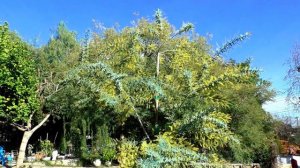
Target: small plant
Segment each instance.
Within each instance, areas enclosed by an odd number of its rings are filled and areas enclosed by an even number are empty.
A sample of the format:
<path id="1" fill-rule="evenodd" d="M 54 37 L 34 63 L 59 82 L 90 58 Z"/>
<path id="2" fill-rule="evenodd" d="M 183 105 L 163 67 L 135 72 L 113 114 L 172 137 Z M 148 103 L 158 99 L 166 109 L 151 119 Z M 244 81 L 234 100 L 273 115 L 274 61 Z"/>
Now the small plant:
<path id="1" fill-rule="evenodd" d="M 46 156 L 51 156 L 51 154 L 54 148 L 54 146 L 52 142 L 48 140 L 41 140 L 40 143 L 40 148 L 42 153 Z"/>
<path id="2" fill-rule="evenodd" d="M 138 147 L 137 147 L 135 142 L 130 141 L 126 140 L 122 140 L 118 148 L 119 151 L 117 159 L 118 159 L 119 164 L 120 168 L 131 168 L 136 166 L 137 159 L 138 155 Z"/>
<path id="3" fill-rule="evenodd" d="M 108 161 L 113 161 L 111 160 L 115 159 L 116 153 L 115 146 L 112 142 L 112 144 L 104 148 L 103 148 L 101 152 L 103 161 L 107 162 Z"/>
<path id="4" fill-rule="evenodd" d="M 138 161 L 138 166 L 142 168 L 147 168 L 152 167 L 150 168 L 171 167 L 189 167 L 193 165 L 194 163 L 203 161 L 207 161 L 207 158 L 188 148 L 177 144 L 172 144 L 165 139 L 161 137 L 158 137 L 157 142 L 157 144 L 152 144 L 152 143 L 147 146 L 147 144 L 143 145 L 144 154 L 143 158 Z"/>
<path id="5" fill-rule="evenodd" d="M 106 125 L 102 125 L 102 126 L 97 128 L 97 134 L 95 135 L 95 139 L 93 142 L 93 150 L 92 152 L 94 159 L 101 158 L 102 161 L 107 162 L 107 161 L 110 162 L 116 157 L 116 144 L 109 134 L 108 128 Z"/>
<path id="6" fill-rule="evenodd" d="M 59 148 L 61 152 L 61 153 L 66 154 L 67 148 L 67 142 L 65 137 L 62 137 Z"/>

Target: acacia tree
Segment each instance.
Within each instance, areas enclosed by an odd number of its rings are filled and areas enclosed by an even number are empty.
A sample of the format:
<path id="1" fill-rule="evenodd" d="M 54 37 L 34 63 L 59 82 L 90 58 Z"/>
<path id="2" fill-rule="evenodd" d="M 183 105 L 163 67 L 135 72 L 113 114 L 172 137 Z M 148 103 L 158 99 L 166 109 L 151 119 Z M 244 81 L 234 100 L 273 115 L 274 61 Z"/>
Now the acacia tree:
<path id="1" fill-rule="evenodd" d="M 231 116 L 221 111 L 230 105 L 230 101 L 221 91 L 240 82 L 249 79 L 249 73 L 243 73 L 245 67 L 225 63 L 221 58 L 210 55 L 210 48 L 203 37 L 194 35 L 189 32 L 192 26 L 188 24 L 176 31 L 158 12 L 154 21 L 143 19 L 139 20 L 134 27 L 127 27 L 120 31 L 110 28 L 98 33 L 94 33 L 87 47 L 88 51 L 81 64 L 69 72 L 65 81 L 69 85 L 64 89 L 71 88 L 69 93 L 59 99 L 66 100 L 72 95 L 71 109 L 73 109 L 72 120 L 78 128 L 78 134 L 85 138 L 86 131 L 82 126 L 89 117 L 95 125 L 107 122 L 112 127 L 122 127 L 133 120 L 143 129 L 143 134 L 138 134 L 135 126 L 132 130 L 128 127 L 122 131 L 131 132 L 133 137 L 152 139 L 157 135 L 169 130 L 169 126 L 173 127 L 173 133 L 177 136 L 184 137 L 193 142 L 204 151 L 214 151 L 227 144 L 230 140 L 234 140 L 233 134 L 228 126 Z M 231 48 L 227 45 L 226 50 Z M 219 54 L 226 51 L 222 50 Z M 242 36 L 242 40 L 246 37 Z"/>
<path id="2" fill-rule="evenodd" d="M 61 116 L 70 118 L 72 126 L 70 131 L 81 141 L 76 147 L 81 150 L 81 157 L 87 152 L 86 143 L 87 125 L 101 126 L 106 124 L 114 128 L 122 127 L 127 123 L 133 120 L 142 128 L 143 134 L 136 135 L 132 134 L 130 128 L 123 128 L 127 133 L 133 137 L 152 139 L 157 135 L 166 132 L 177 138 L 184 138 L 193 143 L 204 152 L 216 152 L 220 147 L 224 147 L 230 140 L 235 140 L 234 133 L 229 126 L 230 120 L 235 119 L 231 105 L 233 101 L 240 103 L 234 95 L 223 93 L 229 90 L 241 91 L 237 87 L 252 79 L 255 74 L 249 70 L 249 66 L 242 66 L 224 61 L 220 55 L 238 42 L 246 38 L 249 34 L 242 35 L 232 40 L 213 55 L 210 47 L 206 42 L 205 38 L 191 33 L 192 24 L 183 25 L 178 31 L 164 19 L 160 12 L 156 12 L 155 20 L 140 19 L 133 27 L 127 27 L 118 32 L 112 28 L 99 33 L 94 33 L 81 49 L 77 41 L 74 33 L 67 30 L 64 24 L 59 24 L 56 34 L 47 44 L 34 52 L 31 48 L 14 34 L 8 31 L 7 25 L 1 26 L 0 49 L 0 63 L 1 67 L 0 78 L 0 118 L 2 123 L 7 123 L 25 132 L 20 149 L 17 165 L 20 166 L 23 160 L 27 143 L 30 137 L 48 118 L 54 112 L 60 112 Z M 34 120 L 36 114 L 44 117 L 39 122 Z M 257 85 L 256 81 L 244 87 Z M 258 103 L 258 112 L 262 104 Z M 248 100 L 259 101 L 259 98 L 253 99 Z M 255 87 L 251 94 L 257 91 Z M 36 64 L 34 66 L 32 55 Z"/>
<path id="3" fill-rule="evenodd" d="M 9 31 L 8 24 L 0 25 L 0 65 L 1 69 L 0 74 L 0 119 L 1 123 L 8 124 L 24 132 L 19 151 L 17 166 L 20 166 L 23 162 L 28 141 L 32 134 L 46 122 L 50 115 L 50 111 L 44 111 L 40 98 L 38 95 L 38 81 L 36 71 L 33 62 L 33 51 L 31 47 L 20 39 L 16 34 Z M 42 116 L 42 119 L 38 121 L 34 121 L 34 115 L 38 115 Z"/>

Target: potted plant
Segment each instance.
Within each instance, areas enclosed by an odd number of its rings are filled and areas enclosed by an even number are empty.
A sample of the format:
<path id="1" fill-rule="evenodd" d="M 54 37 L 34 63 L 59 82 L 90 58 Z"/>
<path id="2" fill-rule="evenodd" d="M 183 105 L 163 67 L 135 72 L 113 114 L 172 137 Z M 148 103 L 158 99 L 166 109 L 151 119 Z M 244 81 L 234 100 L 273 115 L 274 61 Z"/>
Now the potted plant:
<path id="1" fill-rule="evenodd" d="M 99 159 L 97 159 L 93 161 L 94 166 L 96 167 L 100 167 L 101 165 L 101 160 Z"/>
<path id="2" fill-rule="evenodd" d="M 48 140 L 42 140 L 41 139 L 40 144 L 41 153 L 43 153 L 45 157 L 44 159 L 46 160 L 50 160 L 51 155 L 54 148 L 54 146 L 52 142 Z"/>
<path id="3" fill-rule="evenodd" d="M 91 163 L 93 163 L 95 167 L 100 167 L 101 165 L 100 155 L 97 149 L 92 149 L 91 153 L 89 155 L 89 160 L 93 162 Z"/>
<path id="4" fill-rule="evenodd" d="M 116 153 L 116 144 L 109 134 L 108 128 L 106 125 L 102 125 L 102 126 L 97 128 L 97 132 L 93 143 L 94 148 L 99 154 L 101 158 L 101 159 L 106 166 L 110 166 L 113 159 L 115 159 Z"/>
<path id="5" fill-rule="evenodd" d="M 102 158 L 105 163 L 106 166 L 111 166 L 112 163 L 110 162 L 114 159 L 115 159 L 116 154 L 116 150 L 115 150 L 114 146 L 110 147 L 103 148 L 102 153 Z"/>

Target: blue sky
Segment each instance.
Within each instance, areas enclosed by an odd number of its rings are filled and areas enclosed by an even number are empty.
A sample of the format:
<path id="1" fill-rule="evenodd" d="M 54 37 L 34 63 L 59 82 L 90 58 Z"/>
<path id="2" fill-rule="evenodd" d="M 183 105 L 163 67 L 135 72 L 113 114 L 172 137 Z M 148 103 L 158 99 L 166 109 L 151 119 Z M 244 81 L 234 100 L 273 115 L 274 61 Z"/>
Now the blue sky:
<path id="1" fill-rule="evenodd" d="M 92 19 L 102 23 L 109 28 L 117 23 L 122 27 L 131 25 L 131 21 L 135 20 L 140 17 L 146 17 L 151 18 L 156 9 L 161 9 L 172 24 L 178 27 L 184 22 L 192 22 L 196 27 L 195 31 L 204 36 L 211 33 L 212 37 L 208 42 L 215 47 L 222 44 L 225 41 L 239 34 L 246 32 L 251 32 L 252 36 L 247 40 L 233 49 L 225 55 L 225 59 L 232 58 L 240 61 L 250 58 L 253 60 L 253 67 L 261 69 L 263 78 L 272 82 L 274 88 L 278 91 L 284 91 L 288 85 L 283 79 L 287 71 L 287 67 L 283 65 L 290 56 L 293 45 L 300 40 L 300 0 L 196 0 L 159 0 L 84 0 L 74 0 L 70 1 L 56 0 L 2 0 L 0 7 L 0 22 L 8 21 L 11 28 L 16 31 L 27 41 L 33 41 L 38 38 L 40 44 L 44 44 L 49 38 L 53 30 L 60 21 L 64 21 L 71 30 L 75 30 L 79 36 L 83 36 L 84 32 L 88 29 L 93 27 Z M 284 98 L 285 94 L 278 94 L 275 102 L 265 105 L 266 109 L 271 112 L 276 113 L 289 111 L 291 107 L 287 107 Z"/>

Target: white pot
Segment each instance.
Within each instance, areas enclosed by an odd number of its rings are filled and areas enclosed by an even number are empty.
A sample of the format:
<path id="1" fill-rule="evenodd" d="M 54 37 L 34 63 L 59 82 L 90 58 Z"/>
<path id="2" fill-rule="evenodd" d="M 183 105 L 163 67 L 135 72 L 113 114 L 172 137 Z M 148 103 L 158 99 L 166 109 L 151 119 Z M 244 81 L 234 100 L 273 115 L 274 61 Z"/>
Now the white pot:
<path id="1" fill-rule="evenodd" d="M 48 161 L 52 160 L 51 159 L 51 157 L 45 157 L 41 160 Z"/>
<path id="2" fill-rule="evenodd" d="M 111 166 L 112 162 L 111 164 L 111 161 L 106 161 L 105 164 L 107 166 Z"/>
<path id="3" fill-rule="evenodd" d="M 58 155 L 58 151 L 56 150 L 55 149 L 52 153 L 52 160 L 56 160 Z"/>
<path id="4" fill-rule="evenodd" d="M 99 167 L 101 166 L 101 160 L 99 159 L 97 159 L 93 162 L 94 166 Z"/>

